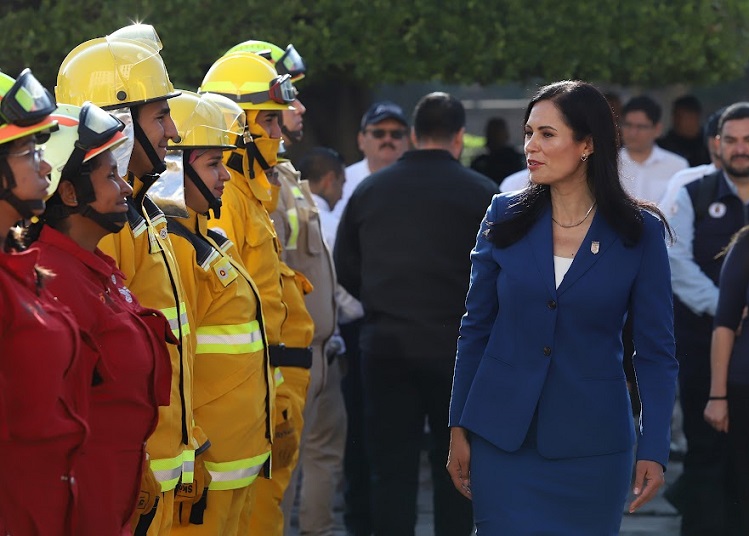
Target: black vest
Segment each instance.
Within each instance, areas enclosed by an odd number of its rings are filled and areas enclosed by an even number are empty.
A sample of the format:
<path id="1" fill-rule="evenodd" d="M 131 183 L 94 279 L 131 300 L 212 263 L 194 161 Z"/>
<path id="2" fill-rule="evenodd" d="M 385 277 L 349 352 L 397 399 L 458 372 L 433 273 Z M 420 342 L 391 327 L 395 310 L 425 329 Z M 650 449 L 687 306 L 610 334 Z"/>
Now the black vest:
<path id="1" fill-rule="evenodd" d="M 694 260 L 704 274 L 712 280 L 717 286 L 724 257 L 715 258 L 728 244 L 733 235 L 747 223 L 746 207 L 742 201 L 729 187 L 721 170 L 685 185 L 695 212 L 692 249 Z M 674 295 L 675 332 L 677 344 L 677 357 L 680 362 L 682 376 L 700 377 L 709 383 L 710 371 L 709 353 L 713 326 L 713 316 L 706 314 L 696 315 Z"/>

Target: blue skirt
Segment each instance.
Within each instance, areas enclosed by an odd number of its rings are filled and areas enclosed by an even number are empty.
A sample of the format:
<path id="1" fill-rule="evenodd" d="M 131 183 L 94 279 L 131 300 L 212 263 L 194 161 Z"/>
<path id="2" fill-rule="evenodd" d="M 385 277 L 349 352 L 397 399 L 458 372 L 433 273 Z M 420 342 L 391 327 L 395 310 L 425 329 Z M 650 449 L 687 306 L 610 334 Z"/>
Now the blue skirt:
<path id="1" fill-rule="evenodd" d="M 505 452 L 475 434 L 471 434 L 471 487 L 473 499 L 474 517 L 478 536 L 603 536 L 618 535 L 631 480 L 634 453 L 630 450 L 607 455 L 561 459 L 548 459 L 541 456 L 533 445 L 525 444 L 516 452 Z"/>

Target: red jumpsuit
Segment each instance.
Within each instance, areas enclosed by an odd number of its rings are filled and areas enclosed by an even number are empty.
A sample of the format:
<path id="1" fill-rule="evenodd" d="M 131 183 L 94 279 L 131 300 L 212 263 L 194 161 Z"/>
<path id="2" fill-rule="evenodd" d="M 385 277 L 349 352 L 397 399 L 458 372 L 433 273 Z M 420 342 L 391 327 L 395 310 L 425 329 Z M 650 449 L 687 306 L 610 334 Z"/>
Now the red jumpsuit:
<path id="1" fill-rule="evenodd" d="M 72 467 L 87 433 L 87 427 L 81 415 L 85 405 L 85 384 L 82 370 L 90 369 L 83 362 L 79 352 L 81 345 L 75 320 L 68 310 L 55 301 L 42 285 L 36 268 L 37 252 L 26 252 L 18 254 L 0 254 L 0 530 L 1 534 L 46 536 L 74 534 L 71 526 L 75 512 L 75 496 L 80 490 Z"/>
<path id="2" fill-rule="evenodd" d="M 142 307 L 123 283 L 123 276 L 112 259 L 98 250 L 90 252 L 82 248 L 69 237 L 45 225 L 38 241 L 32 247 L 40 252 L 40 263 L 57 274 L 49 286 L 51 293 L 71 309 L 83 331 L 88 334 L 96 347 L 99 360 L 91 377 L 91 399 L 88 416 L 91 433 L 76 467 L 80 487 L 78 535 L 117 536 L 131 534 L 129 522 L 139 494 L 146 441 L 156 426 L 158 418 L 158 405 L 169 405 L 171 366 L 165 340 L 176 342 L 167 321 L 160 312 Z"/>

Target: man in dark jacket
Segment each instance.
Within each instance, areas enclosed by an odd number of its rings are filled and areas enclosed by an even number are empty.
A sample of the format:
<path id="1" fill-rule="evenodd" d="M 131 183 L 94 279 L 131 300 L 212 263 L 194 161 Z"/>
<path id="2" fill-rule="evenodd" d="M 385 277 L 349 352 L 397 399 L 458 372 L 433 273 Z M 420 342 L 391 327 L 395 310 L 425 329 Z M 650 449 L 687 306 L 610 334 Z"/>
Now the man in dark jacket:
<path id="1" fill-rule="evenodd" d="M 435 493 L 435 531 L 436 535 L 467 536 L 472 530 L 471 504 L 454 489 L 444 468 L 449 444 L 447 418 L 457 334 L 470 275 L 470 254 L 481 221 L 497 187 L 491 180 L 462 166 L 457 159 L 463 148 L 465 112 L 460 102 L 446 93 L 433 93 L 423 97 L 414 109 L 412 139 L 415 149 L 404 154 L 395 164 L 371 175 L 361 183 L 351 197 L 339 225 L 334 256 L 341 284 L 364 305 L 365 315 L 360 336 L 366 436 L 372 474 L 372 515 L 375 535 L 397 536 L 414 533 L 419 461 L 425 418 L 430 428 L 430 457 Z"/>

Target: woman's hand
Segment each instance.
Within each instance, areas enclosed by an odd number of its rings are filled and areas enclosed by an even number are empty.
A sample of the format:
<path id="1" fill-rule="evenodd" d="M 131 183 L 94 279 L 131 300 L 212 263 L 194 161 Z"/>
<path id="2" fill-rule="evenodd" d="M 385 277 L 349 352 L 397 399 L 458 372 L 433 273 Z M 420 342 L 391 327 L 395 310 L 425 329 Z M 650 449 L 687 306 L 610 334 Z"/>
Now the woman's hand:
<path id="1" fill-rule="evenodd" d="M 469 499 L 472 499 L 470 484 L 470 446 L 466 429 L 459 427 L 451 427 L 450 446 L 448 457 L 447 466 L 448 472 L 456 489 L 464 496 Z"/>
<path id="2" fill-rule="evenodd" d="M 649 501 L 655 496 L 659 488 L 664 484 L 665 480 L 662 466 L 657 462 L 646 460 L 638 460 L 636 464 L 635 482 L 633 488 L 633 493 L 637 498 L 630 504 L 629 513 L 635 512 L 635 510 Z"/>
<path id="3" fill-rule="evenodd" d="M 706 406 L 703 414 L 705 421 L 717 431 L 727 433 L 729 426 L 729 420 L 727 400 L 709 400 Z"/>

